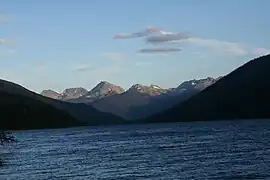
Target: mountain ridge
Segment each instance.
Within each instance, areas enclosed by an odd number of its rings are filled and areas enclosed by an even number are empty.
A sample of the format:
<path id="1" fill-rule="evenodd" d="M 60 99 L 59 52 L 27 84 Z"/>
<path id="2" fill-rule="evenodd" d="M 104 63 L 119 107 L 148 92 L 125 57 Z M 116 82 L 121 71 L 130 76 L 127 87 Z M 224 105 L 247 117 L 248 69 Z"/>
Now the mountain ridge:
<path id="1" fill-rule="evenodd" d="M 72 102 L 79 102 L 90 103 L 96 100 L 106 97 L 116 94 L 120 94 L 124 92 L 125 92 L 123 88 L 119 86 L 113 84 L 106 81 L 102 81 L 99 83 L 84 95 L 76 99 L 73 99 Z"/>
<path id="2" fill-rule="evenodd" d="M 0 80 L 0 92 L 12 94 L 12 95 L 23 96 L 23 98 L 27 98 L 32 100 L 30 101 L 33 101 L 43 103 L 58 109 L 59 110 L 67 113 L 71 116 L 77 120 L 82 124 L 93 125 L 99 125 L 120 124 L 125 123 L 125 120 L 120 117 L 117 116 L 110 113 L 107 113 L 101 112 L 92 107 L 85 104 L 76 104 L 63 101 L 56 100 L 51 98 L 45 97 L 41 95 L 31 91 L 25 88 L 20 85 L 4 80 Z"/>
<path id="3" fill-rule="evenodd" d="M 213 83 L 217 81 L 218 79 L 222 77 L 222 76 L 215 78 L 211 77 L 207 77 L 205 78 L 188 80 L 183 82 L 178 86 L 173 88 L 163 88 L 158 85 L 152 84 L 149 85 L 135 84 L 132 85 L 126 90 L 120 86 L 114 84 L 104 80 L 101 81 L 90 90 L 86 93 L 77 98 L 73 98 L 75 101 L 70 101 L 72 102 L 76 102 L 76 99 L 78 99 L 84 96 L 89 96 L 90 94 L 90 98 L 92 98 L 91 94 L 94 94 L 96 93 L 101 97 L 94 99 L 95 100 L 112 95 L 125 93 L 131 91 L 136 91 L 142 93 L 147 93 L 154 96 L 155 95 L 159 95 L 164 93 L 176 91 L 181 90 L 183 90 L 185 85 L 187 84 L 196 83 L 196 89 L 200 89 L 201 90 L 208 86 L 212 84 L 211 82 L 207 84 L 202 85 L 202 81 L 206 82 L 209 81 L 214 81 Z M 43 90 L 40 94 L 44 96 L 49 97 L 50 96 L 46 96 L 46 92 L 50 92 L 60 94 L 57 96 L 60 96 L 66 91 L 70 89 L 79 89 L 79 88 L 83 89 L 87 91 L 86 89 L 81 87 L 76 87 L 78 88 L 69 88 L 65 89 L 62 93 L 59 93 L 51 89 Z M 105 88 L 105 94 L 103 91 L 103 95 L 100 96 L 100 92 L 97 92 L 105 85 L 111 86 L 115 89 L 113 89 L 113 93 L 106 95 L 106 93 L 110 93 L 110 86 L 109 88 Z M 54 96 L 57 97 L 52 99 L 55 99 L 64 100 L 65 102 L 65 99 Z M 199 86 L 203 86 L 203 88 L 197 87 Z M 158 93 L 158 92 L 162 92 L 163 93 Z M 80 101 L 78 102 L 82 102 L 84 101 Z"/>
<path id="4" fill-rule="evenodd" d="M 204 89 L 206 87 L 216 82 L 216 78 L 208 77 L 207 78 L 188 80 L 190 81 L 185 81 L 175 88 L 167 89 L 161 88 L 160 86 L 153 84 L 147 85 L 135 84 L 131 86 L 125 91 L 119 86 L 110 83 L 106 81 L 102 81 L 99 83 L 87 93 L 85 95 L 78 98 L 69 100 L 68 102 L 79 103 L 84 103 L 92 106 L 100 111 L 104 112 L 108 112 L 116 115 L 128 120 L 132 120 L 145 117 L 166 109 L 177 103 L 185 100 Z M 113 88 L 116 89 L 114 93 L 110 93 L 109 89 Z"/>
<path id="5" fill-rule="evenodd" d="M 85 124 L 76 120 L 76 119 L 66 112 L 58 109 L 48 104 L 39 101 L 33 98 L 30 98 L 26 96 L 0 91 L 0 113 L 2 117 L 0 121 L 0 130 L 12 130 L 33 129 L 56 128 L 61 128 L 77 126 L 81 126 L 85 125 Z"/>
<path id="6" fill-rule="evenodd" d="M 49 104 L 40 101 L 35 98 L 35 95 L 41 96 L 28 90 L 22 86 L 12 82 L 4 80 L 0 80 L 0 113 L 2 117 L 0 121 L 0 129 L 11 129 L 15 130 L 20 129 L 29 129 L 52 128 L 57 128 L 68 127 L 73 126 L 84 125 L 84 123 L 80 123 L 73 117 L 66 112 L 56 108 Z"/>
<path id="7" fill-rule="evenodd" d="M 270 105 L 270 98 L 269 93 L 270 87 L 269 83 L 264 83 L 270 81 L 269 69 L 270 67 L 270 55 L 266 55 L 251 60 L 236 69 L 227 75 L 223 77 L 213 85 L 208 87 L 196 95 L 184 102 L 176 105 L 162 112 L 141 120 L 144 122 L 167 122 L 190 121 L 220 120 L 233 119 L 270 118 L 270 113 L 269 109 Z"/>

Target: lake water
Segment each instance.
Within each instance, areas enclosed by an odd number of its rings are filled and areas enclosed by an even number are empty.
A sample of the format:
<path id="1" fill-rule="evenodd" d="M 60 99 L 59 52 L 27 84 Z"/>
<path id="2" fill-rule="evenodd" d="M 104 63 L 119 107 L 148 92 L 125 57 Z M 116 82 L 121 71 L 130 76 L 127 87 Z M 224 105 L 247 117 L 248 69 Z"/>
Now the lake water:
<path id="1" fill-rule="evenodd" d="M 36 180 L 41 179 L 102 179 L 106 180 L 123 179 L 202 179 L 270 179 L 270 121 L 242 121 L 234 122 L 229 121 L 225 122 L 208 122 L 165 124 L 136 125 L 126 126 L 102 127 L 90 127 L 46 130 L 24 131 L 15 132 L 14 134 L 18 141 L 17 143 L 3 147 L 0 156 L 4 161 L 4 166 L 0 167 L 0 179 L 32 179 Z"/>

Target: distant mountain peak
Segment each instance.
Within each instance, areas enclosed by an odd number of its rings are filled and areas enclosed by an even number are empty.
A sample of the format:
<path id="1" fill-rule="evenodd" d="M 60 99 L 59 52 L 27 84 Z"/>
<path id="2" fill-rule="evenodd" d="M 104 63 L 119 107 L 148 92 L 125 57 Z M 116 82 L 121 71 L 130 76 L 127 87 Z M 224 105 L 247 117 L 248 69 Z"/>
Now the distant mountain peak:
<path id="1" fill-rule="evenodd" d="M 202 90 L 213 84 L 221 78 L 219 77 L 220 78 L 206 77 L 208 78 L 200 79 L 195 79 L 183 82 L 183 83 L 178 86 L 175 90 L 180 91 L 192 89 Z"/>
<path id="2" fill-rule="evenodd" d="M 157 85 L 152 84 L 148 87 L 152 88 L 157 89 L 163 89 L 161 87 Z"/>
<path id="3" fill-rule="evenodd" d="M 102 82 L 101 80 L 99 84 L 113 84 L 111 83 L 110 83 L 107 81 L 102 80 Z"/>
<path id="4" fill-rule="evenodd" d="M 41 93 L 42 96 L 48 97 L 54 99 L 58 99 L 60 95 L 60 94 L 55 91 L 54 91 L 50 89 L 46 90 L 43 90 Z"/>
<path id="5" fill-rule="evenodd" d="M 133 85 L 129 88 L 130 90 L 134 89 L 139 90 L 145 87 L 146 87 L 146 86 L 139 84 L 135 84 Z"/>
<path id="6" fill-rule="evenodd" d="M 124 89 L 121 87 L 111 83 L 107 81 L 100 81 L 100 83 L 99 83 L 90 91 L 101 90 L 116 91 L 120 93 L 124 92 Z"/>
<path id="7" fill-rule="evenodd" d="M 78 98 L 84 95 L 88 92 L 85 88 L 79 87 L 75 88 L 68 88 L 64 90 L 61 94 L 61 95 L 60 99 L 62 100 L 66 100 Z"/>
<path id="8" fill-rule="evenodd" d="M 129 88 L 127 92 L 135 92 L 147 94 L 152 95 L 150 96 L 157 95 L 161 95 L 159 94 L 163 93 L 167 91 L 156 85 L 152 84 L 149 86 L 147 86 L 139 84 L 135 84 L 133 85 Z"/>
<path id="9" fill-rule="evenodd" d="M 56 91 L 49 89 L 45 90 L 44 89 L 41 93 L 51 92 L 54 93 L 58 93 Z"/>
<path id="10" fill-rule="evenodd" d="M 96 101 L 94 100 L 100 99 L 104 97 L 107 97 L 116 94 L 120 94 L 124 92 L 125 90 L 121 87 L 113 84 L 106 81 L 100 81 L 95 87 L 84 95 L 82 97 L 78 98 L 78 101 L 89 102 Z"/>
<path id="11" fill-rule="evenodd" d="M 106 81 L 100 81 L 91 91 L 95 89 L 105 88 L 109 86 L 117 86 L 113 84 Z M 118 87 L 120 87 L 119 85 Z"/>
<path id="12" fill-rule="evenodd" d="M 76 87 L 78 88 L 68 88 L 64 90 L 61 94 L 66 94 L 73 93 L 77 93 L 79 91 L 88 91 L 86 89 L 81 87 Z"/>

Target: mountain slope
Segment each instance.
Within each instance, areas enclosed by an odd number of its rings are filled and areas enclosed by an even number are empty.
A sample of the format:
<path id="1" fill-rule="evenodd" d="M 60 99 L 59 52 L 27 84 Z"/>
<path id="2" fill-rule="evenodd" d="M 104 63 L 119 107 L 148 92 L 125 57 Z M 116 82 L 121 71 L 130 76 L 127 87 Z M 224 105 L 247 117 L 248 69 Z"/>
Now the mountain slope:
<path id="1" fill-rule="evenodd" d="M 43 90 L 41 93 L 42 96 L 48 97 L 54 99 L 59 99 L 60 95 L 60 94 L 52 90 L 48 89 L 49 90 Z"/>
<path id="2" fill-rule="evenodd" d="M 88 92 L 86 89 L 80 87 L 78 88 L 69 88 L 64 90 L 60 95 L 58 99 L 61 100 L 66 101 L 71 99 L 75 99 L 80 97 L 84 95 Z"/>
<path id="3" fill-rule="evenodd" d="M 127 93 L 132 92 L 130 93 L 135 93 L 146 94 L 150 96 L 154 96 L 163 94 L 167 92 L 167 89 L 164 89 L 156 85 L 151 84 L 150 86 L 146 86 L 138 84 L 136 84 L 132 86 L 128 89 Z"/>
<path id="4" fill-rule="evenodd" d="M 270 65 L 270 55 L 260 57 L 250 61 L 226 76 L 222 78 L 213 85 L 181 104 L 175 106 L 161 113 L 159 113 L 142 121 L 146 122 L 164 122 L 187 121 L 216 120 L 252 118 L 270 118 L 270 97 L 269 93 L 270 89 L 270 77 L 269 73 Z"/>
<path id="5" fill-rule="evenodd" d="M 94 101 L 94 102 L 90 104 L 97 109 L 104 112 L 109 112 L 117 115 L 129 120 L 131 120 L 137 117 L 141 117 L 141 114 L 145 115 L 144 114 L 143 112 L 138 112 L 138 114 L 130 112 L 130 109 L 135 106 L 144 106 L 148 104 L 150 100 L 151 97 L 159 95 L 166 92 L 166 90 L 154 85 L 149 86 L 145 86 L 137 84 L 132 86 L 127 90 L 127 91 L 121 94 L 118 94 L 114 95 Z"/>
<path id="6" fill-rule="evenodd" d="M 70 102 L 81 103 L 90 103 L 96 100 L 101 99 L 105 97 L 108 97 L 116 94 L 120 94 L 124 92 L 124 89 L 120 87 L 105 81 L 101 81 L 100 83 L 95 86 L 92 90 L 84 94 L 83 96 L 76 98 L 71 99 Z"/>
<path id="7" fill-rule="evenodd" d="M 1 91 L 0 94 L 0 112 L 1 116 L 0 125 L 0 129 L 29 129 L 52 128 L 57 128 L 75 126 L 80 125 L 84 124 L 80 123 L 74 118 L 67 113 L 59 110 L 53 106 L 43 103 L 32 98 L 29 98 L 21 95 L 17 95 Z"/>
<path id="8" fill-rule="evenodd" d="M 66 112 L 70 115 L 75 118 L 79 121 L 83 123 L 87 123 L 89 125 L 99 125 L 116 124 L 125 123 L 125 120 L 109 113 L 106 113 L 100 112 L 94 108 L 85 104 L 75 104 L 57 100 L 46 97 L 43 96 L 30 91 L 23 87 L 17 84 L 3 80 L 0 80 L 0 92 L 5 92 L 11 94 L 23 96 L 49 105 Z"/>
<path id="9" fill-rule="evenodd" d="M 41 93 L 42 96 L 48 97 L 54 99 L 65 101 L 66 101 L 78 98 L 84 95 L 88 92 L 86 89 L 79 87 L 77 88 L 71 88 L 65 89 L 62 93 L 58 93 L 54 91 L 49 89 L 50 90 L 43 90 Z"/>
<path id="10" fill-rule="evenodd" d="M 207 77 L 207 78 L 197 80 L 195 79 L 188 81 L 186 81 L 179 85 L 176 89 L 176 91 L 184 91 L 182 90 L 189 91 L 200 91 L 204 90 L 204 89 L 218 81 L 221 77 L 215 78 L 211 77 Z"/>

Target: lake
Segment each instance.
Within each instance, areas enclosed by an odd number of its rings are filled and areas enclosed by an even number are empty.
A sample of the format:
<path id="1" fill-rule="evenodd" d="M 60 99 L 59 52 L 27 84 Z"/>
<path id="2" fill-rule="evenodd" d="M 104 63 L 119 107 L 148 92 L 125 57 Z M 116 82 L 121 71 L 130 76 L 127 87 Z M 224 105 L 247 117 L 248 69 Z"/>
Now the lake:
<path id="1" fill-rule="evenodd" d="M 123 179 L 162 179 L 166 180 L 171 179 L 247 179 L 270 179 L 270 121 L 265 120 L 237 121 L 183 123 L 165 124 L 156 124 L 121 126 L 103 127 L 86 127 L 62 129 L 37 130 L 19 131 L 13 133 L 18 142 L 2 147 L 0 155 L 5 164 L 0 168 L 0 179 L 75 179 L 102 179 L 106 180 Z"/>

